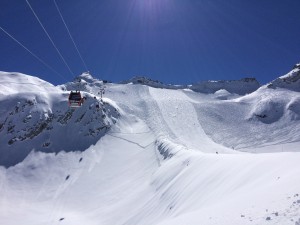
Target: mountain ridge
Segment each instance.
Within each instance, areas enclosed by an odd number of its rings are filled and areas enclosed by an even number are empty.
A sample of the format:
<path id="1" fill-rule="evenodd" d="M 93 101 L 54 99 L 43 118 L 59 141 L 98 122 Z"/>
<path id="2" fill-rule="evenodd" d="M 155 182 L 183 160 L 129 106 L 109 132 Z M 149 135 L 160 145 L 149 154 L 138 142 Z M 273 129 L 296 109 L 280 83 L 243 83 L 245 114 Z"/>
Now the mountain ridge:
<path id="1" fill-rule="evenodd" d="M 31 76 L 21 75 L 12 76 L 8 73 L 0 73 L 6 82 L 0 84 L 0 107 L 0 191 L 0 224 L 17 225 L 47 224 L 128 225 L 181 225 L 185 223 L 196 225 L 200 222 L 207 225 L 274 224 L 298 225 L 300 204 L 299 194 L 300 152 L 300 93 L 289 87 L 281 86 L 271 88 L 265 85 L 250 93 L 241 95 L 222 89 L 209 93 L 197 92 L 187 88 L 172 89 L 152 87 L 148 85 L 107 83 L 94 78 L 86 73 L 63 85 L 53 86 Z M 80 108 L 70 109 L 68 105 L 68 95 L 71 90 L 80 90 L 85 100 Z"/>

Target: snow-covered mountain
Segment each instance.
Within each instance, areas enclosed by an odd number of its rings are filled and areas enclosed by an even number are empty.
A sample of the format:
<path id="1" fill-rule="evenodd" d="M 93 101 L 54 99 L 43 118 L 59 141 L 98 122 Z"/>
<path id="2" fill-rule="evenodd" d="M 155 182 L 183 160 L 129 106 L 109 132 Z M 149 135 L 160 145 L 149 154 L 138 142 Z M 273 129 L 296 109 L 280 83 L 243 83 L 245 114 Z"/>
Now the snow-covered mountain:
<path id="1" fill-rule="evenodd" d="M 221 90 L 225 90 L 231 93 L 235 93 L 240 95 L 244 95 L 250 93 L 251 93 L 258 89 L 260 86 L 259 82 L 254 78 L 244 78 L 240 80 L 235 80 L 223 81 L 225 80 L 217 81 L 203 81 L 196 84 L 191 85 L 189 88 L 194 91 L 204 93 L 214 93 L 217 91 Z"/>
<path id="2" fill-rule="evenodd" d="M 260 86 L 259 82 L 254 78 L 244 78 L 240 80 L 232 80 L 226 81 L 228 80 L 210 81 L 202 81 L 195 84 L 189 85 L 177 85 L 165 84 L 157 80 L 153 80 L 146 77 L 141 76 L 137 76 L 125 81 L 121 82 L 121 84 L 138 84 L 145 85 L 156 88 L 172 89 L 176 90 L 183 89 L 188 89 L 192 90 L 196 92 L 207 93 L 214 93 L 220 90 L 226 90 L 227 92 L 234 93 L 241 95 L 244 95 L 253 92 L 259 88 Z"/>
<path id="3" fill-rule="evenodd" d="M 299 92 L 300 90 L 300 63 L 294 66 L 293 70 L 286 74 L 287 75 L 282 76 L 268 84 L 267 86 L 270 88 L 285 88 L 291 90 L 293 90 Z"/>
<path id="4" fill-rule="evenodd" d="M 82 107 L 76 110 L 70 109 L 67 103 L 69 92 L 64 92 L 50 84 L 37 78 L 23 74 L 18 74 L 0 73 L 2 79 L 1 88 L 2 91 L 0 95 L 1 100 L 0 131 L 0 165 L 11 166 L 23 161 L 26 156 L 33 150 L 46 152 L 75 151 L 83 151 L 91 145 L 96 143 L 110 128 L 115 123 L 119 113 L 108 101 L 101 101 L 99 97 L 86 92 L 84 93 L 85 103 Z M 95 81 L 95 85 L 97 85 L 99 81 Z"/>
<path id="5" fill-rule="evenodd" d="M 94 78 L 88 73 L 84 73 L 71 82 L 56 87 L 35 77 L 22 74 L 1 72 L 0 95 L 0 224 L 32 225 L 37 224 L 138 225 L 227 224 L 233 225 L 267 224 L 300 225 L 300 106 L 299 69 L 297 65 L 291 72 L 261 87 L 255 79 L 244 79 L 240 81 L 210 81 L 188 86 L 165 85 L 147 78 L 136 78 L 120 84 L 108 83 Z M 86 99 L 80 108 L 70 109 L 66 103 L 70 90 L 80 90 Z M 105 84 L 104 99 L 100 98 Z"/>

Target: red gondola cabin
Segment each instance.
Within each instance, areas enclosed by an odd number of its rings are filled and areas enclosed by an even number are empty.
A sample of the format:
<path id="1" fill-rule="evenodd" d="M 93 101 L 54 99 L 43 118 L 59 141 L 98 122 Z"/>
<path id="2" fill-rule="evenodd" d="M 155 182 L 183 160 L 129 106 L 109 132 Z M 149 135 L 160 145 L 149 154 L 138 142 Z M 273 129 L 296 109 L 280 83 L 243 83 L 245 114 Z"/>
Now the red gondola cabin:
<path id="1" fill-rule="evenodd" d="M 68 97 L 69 102 L 69 106 L 73 108 L 78 107 L 80 107 L 82 105 L 83 101 L 83 99 L 81 95 L 80 91 L 71 91 L 69 95 L 69 99 Z"/>

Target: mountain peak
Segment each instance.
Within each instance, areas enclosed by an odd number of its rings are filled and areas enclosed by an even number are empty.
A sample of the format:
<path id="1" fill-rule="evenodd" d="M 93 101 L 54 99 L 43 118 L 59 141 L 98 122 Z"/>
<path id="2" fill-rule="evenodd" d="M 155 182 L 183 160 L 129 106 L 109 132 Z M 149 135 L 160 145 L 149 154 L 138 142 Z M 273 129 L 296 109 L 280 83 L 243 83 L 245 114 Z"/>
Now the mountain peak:
<path id="1" fill-rule="evenodd" d="M 297 63 L 290 72 L 274 80 L 267 85 L 268 88 L 285 88 L 291 90 L 300 92 L 300 63 Z"/>
<path id="2" fill-rule="evenodd" d="M 294 65 L 293 69 L 300 69 L 300 63 L 298 63 Z"/>
<path id="3" fill-rule="evenodd" d="M 75 77 L 74 81 L 79 82 L 84 81 L 90 83 L 91 83 L 97 80 L 98 79 L 96 79 L 91 75 L 89 71 L 85 72 L 84 72 L 80 75 L 76 77 Z"/>

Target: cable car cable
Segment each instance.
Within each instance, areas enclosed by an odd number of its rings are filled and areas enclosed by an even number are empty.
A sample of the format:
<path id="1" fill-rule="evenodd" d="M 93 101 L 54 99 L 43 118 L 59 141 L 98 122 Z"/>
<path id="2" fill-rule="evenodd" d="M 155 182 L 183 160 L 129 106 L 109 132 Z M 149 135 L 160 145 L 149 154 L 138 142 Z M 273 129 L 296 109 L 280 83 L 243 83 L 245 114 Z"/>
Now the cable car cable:
<path id="1" fill-rule="evenodd" d="M 76 50 L 86 70 L 87 72 L 88 70 L 87 66 L 86 64 L 74 40 L 66 23 L 58 6 L 55 0 L 53 0 L 57 10 L 62 20 L 69 35 L 70 39 L 71 39 Z"/>
<path id="2" fill-rule="evenodd" d="M 34 15 L 44 31 L 52 44 L 56 50 L 62 60 L 72 75 L 74 76 L 74 74 L 67 63 L 57 47 L 53 41 L 50 36 L 41 22 L 39 18 L 28 1 L 29 0 L 26 0 L 26 2 Z"/>
<path id="3" fill-rule="evenodd" d="M 67 81 L 67 79 L 61 74 L 54 69 L 48 64 L 43 60 L 31 51 L 25 46 L 9 33 L 3 28 L 0 25 L 0 29 L 12 39 L 27 51 L 39 61 L 45 66 L 53 72 L 60 76 L 65 80 Z"/>

